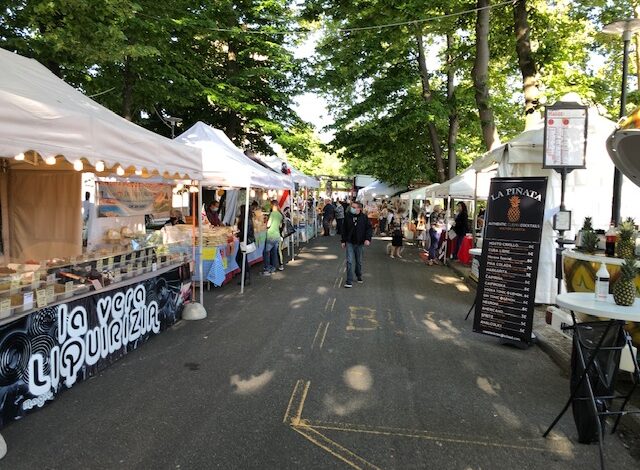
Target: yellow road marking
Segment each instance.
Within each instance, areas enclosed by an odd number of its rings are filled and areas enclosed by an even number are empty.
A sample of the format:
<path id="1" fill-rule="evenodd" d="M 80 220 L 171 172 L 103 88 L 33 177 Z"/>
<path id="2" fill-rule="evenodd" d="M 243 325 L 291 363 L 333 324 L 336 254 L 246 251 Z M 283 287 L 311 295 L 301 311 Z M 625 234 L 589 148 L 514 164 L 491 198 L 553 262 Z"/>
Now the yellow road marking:
<path id="1" fill-rule="evenodd" d="M 363 307 L 355 307 L 351 306 L 350 309 L 349 321 L 346 327 L 346 331 L 370 331 L 378 329 L 378 321 L 376 318 L 376 310 L 371 308 Z"/>
<path id="2" fill-rule="evenodd" d="M 329 325 L 330 322 L 327 322 L 325 326 L 324 330 L 319 347 L 319 349 L 322 349 L 324 343 L 326 338 L 327 332 Z"/>
<path id="3" fill-rule="evenodd" d="M 345 463 L 353 468 L 361 470 L 369 469 L 376 470 L 380 470 L 380 468 L 372 464 L 348 449 L 342 446 L 311 427 L 303 425 L 301 426 L 292 426 L 292 428 L 306 439 Z"/>
<path id="4" fill-rule="evenodd" d="M 326 424 L 305 420 L 305 424 L 314 429 L 321 429 L 355 433 L 399 437 L 406 437 L 426 440 L 469 445 L 476 445 L 488 447 L 505 448 L 521 450 L 528 450 L 544 452 L 555 452 L 549 448 L 532 447 L 528 445 L 521 445 L 478 440 L 461 437 L 448 437 L 421 430 L 407 430 L 399 428 L 372 427 L 346 423 L 332 423 Z"/>
<path id="5" fill-rule="evenodd" d="M 297 414 L 292 423 L 293 426 L 297 426 L 300 423 L 304 405 L 310 385 L 310 381 L 307 381 L 303 390 L 301 400 L 298 409 Z"/>
<path id="6" fill-rule="evenodd" d="M 290 413 L 294 398 L 296 395 L 298 389 L 303 382 L 303 380 L 298 380 L 295 385 L 293 390 L 284 416 L 283 423 L 287 423 L 288 422 Z"/>
<path id="7" fill-rule="evenodd" d="M 311 349 L 313 349 L 315 345 L 321 330 L 323 325 L 323 322 L 320 322 L 316 331 L 311 347 Z"/>

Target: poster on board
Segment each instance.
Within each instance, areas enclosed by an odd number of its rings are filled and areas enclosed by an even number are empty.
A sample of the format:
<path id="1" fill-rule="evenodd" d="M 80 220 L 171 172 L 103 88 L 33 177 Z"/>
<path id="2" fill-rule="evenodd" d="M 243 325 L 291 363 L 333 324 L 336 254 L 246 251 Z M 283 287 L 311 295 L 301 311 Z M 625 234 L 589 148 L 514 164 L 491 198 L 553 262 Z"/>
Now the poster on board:
<path id="1" fill-rule="evenodd" d="M 537 271 L 539 260 L 547 183 L 547 177 L 523 177 L 521 178 L 493 178 L 491 183 L 485 222 L 485 235 L 483 242 L 473 330 L 480 333 L 519 343 L 531 343 Z"/>
<path id="2" fill-rule="evenodd" d="M 184 305 L 191 297 L 192 284 L 189 265 L 185 264 L 145 280 L 60 304 L 40 309 L 0 327 L 0 428 L 47 404 L 61 392 L 97 374 L 179 320 Z"/>
<path id="3" fill-rule="evenodd" d="M 155 217 L 167 217 L 172 207 L 172 188 L 170 184 L 156 183 L 116 182 L 98 182 L 97 189 L 97 209 L 98 217 L 121 217 L 151 214 Z"/>

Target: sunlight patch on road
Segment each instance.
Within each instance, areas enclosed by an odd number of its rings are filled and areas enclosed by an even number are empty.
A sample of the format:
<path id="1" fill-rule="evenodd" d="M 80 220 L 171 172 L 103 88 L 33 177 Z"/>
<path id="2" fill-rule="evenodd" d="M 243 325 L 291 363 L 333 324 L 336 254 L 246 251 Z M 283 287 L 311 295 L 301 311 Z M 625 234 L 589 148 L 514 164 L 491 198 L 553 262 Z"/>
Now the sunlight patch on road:
<path id="1" fill-rule="evenodd" d="M 522 429 L 522 422 L 509 408 L 502 404 L 494 403 L 493 407 L 497 414 L 502 420 L 506 424 L 511 427 L 515 429 Z"/>
<path id="2" fill-rule="evenodd" d="M 309 301 L 309 298 L 307 297 L 302 297 L 292 300 L 290 303 L 290 307 L 293 309 L 299 309 L 305 302 Z"/>
<path id="3" fill-rule="evenodd" d="M 343 379 L 346 385 L 355 390 L 363 392 L 370 390 L 373 384 L 373 377 L 368 367 L 363 365 L 356 365 L 346 370 L 343 374 Z"/>
<path id="4" fill-rule="evenodd" d="M 263 389 L 273 378 L 274 372 L 270 370 L 268 370 L 257 376 L 253 375 L 248 379 L 243 379 L 238 374 L 231 376 L 230 381 L 231 386 L 235 388 L 234 393 L 241 395 L 248 395 L 256 393 Z"/>
<path id="5" fill-rule="evenodd" d="M 477 386 L 484 392 L 489 395 L 494 396 L 498 396 L 498 392 L 501 388 L 499 384 L 492 384 L 490 380 L 484 377 L 478 377 L 476 381 Z"/>

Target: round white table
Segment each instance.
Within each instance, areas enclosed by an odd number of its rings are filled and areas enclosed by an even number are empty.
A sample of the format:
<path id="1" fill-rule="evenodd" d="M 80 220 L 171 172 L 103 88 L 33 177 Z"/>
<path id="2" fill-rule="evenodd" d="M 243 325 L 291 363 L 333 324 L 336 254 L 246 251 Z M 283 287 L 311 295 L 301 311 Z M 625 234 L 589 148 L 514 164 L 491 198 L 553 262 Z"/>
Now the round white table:
<path id="1" fill-rule="evenodd" d="M 469 253 L 473 256 L 480 256 L 482 253 L 482 249 L 480 248 L 473 248 L 469 250 Z"/>
<path id="2" fill-rule="evenodd" d="M 604 430 L 601 421 L 606 417 L 616 417 L 612 432 L 615 432 L 621 417 L 626 414 L 635 414 L 635 411 L 626 411 L 625 408 L 635 388 L 635 384 L 625 397 L 615 394 L 613 377 L 617 374 L 620 355 L 625 348 L 633 351 L 630 335 L 623 330 L 625 322 L 640 322 L 640 300 L 636 299 L 632 306 L 620 306 L 615 304 L 612 295 L 608 295 L 607 300 L 596 300 L 594 293 L 573 293 L 559 294 L 555 299 L 558 305 L 571 311 L 574 325 L 568 328 L 574 331 L 574 346 L 572 364 L 572 381 L 575 385 L 567 403 L 543 436 L 546 437 L 570 406 L 574 403 L 574 419 L 576 411 L 575 407 L 577 402 L 582 424 L 580 431 L 588 435 L 592 431 L 585 431 L 584 425 L 585 413 L 590 412 L 596 425 L 600 456 L 600 467 L 604 470 L 604 452 L 603 448 Z M 584 313 L 607 320 L 577 324 L 574 312 Z M 596 380 L 603 372 L 611 380 L 604 385 Z M 624 400 L 617 411 L 608 406 L 615 400 Z M 637 361 L 634 360 L 634 377 L 640 377 Z M 604 410 L 598 409 L 598 403 L 608 403 Z M 598 329 L 602 330 L 598 337 L 595 333 Z M 606 355 L 600 356 L 600 351 L 605 351 Z M 615 337 L 607 334 L 614 331 Z M 586 387 L 580 388 L 584 381 Z M 607 345 L 603 344 L 607 338 Z M 593 335 L 590 339 L 589 334 Z"/>
<path id="3" fill-rule="evenodd" d="M 573 292 L 560 294 L 556 298 L 556 302 L 559 306 L 573 311 L 613 320 L 640 322 L 640 300 L 636 298 L 635 303 L 631 306 L 620 306 L 615 304 L 612 295 L 608 295 L 607 301 L 602 301 L 596 300 L 594 293 Z"/>

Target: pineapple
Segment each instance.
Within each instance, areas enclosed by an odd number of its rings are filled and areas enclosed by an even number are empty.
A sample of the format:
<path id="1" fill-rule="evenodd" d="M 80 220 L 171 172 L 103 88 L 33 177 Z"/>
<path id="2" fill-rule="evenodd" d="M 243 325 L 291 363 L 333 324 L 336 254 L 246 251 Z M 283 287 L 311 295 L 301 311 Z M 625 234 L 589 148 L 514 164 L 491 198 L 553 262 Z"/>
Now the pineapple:
<path id="1" fill-rule="evenodd" d="M 593 231 L 592 221 L 592 217 L 585 217 L 582 229 L 583 232 L 589 231 Z"/>
<path id="2" fill-rule="evenodd" d="M 625 259 L 635 257 L 635 237 L 636 233 L 635 228 L 635 222 L 633 218 L 628 218 L 623 222 L 622 222 L 619 228 L 619 240 L 617 246 L 617 257 Z"/>
<path id="3" fill-rule="evenodd" d="M 632 306 L 635 300 L 636 294 L 635 279 L 639 271 L 634 257 L 625 259 L 621 267 L 620 276 L 613 288 L 613 295 L 615 303 L 622 306 Z"/>
<path id="4" fill-rule="evenodd" d="M 511 206 L 508 210 L 507 213 L 508 220 L 513 223 L 518 222 L 521 215 L 519 207 L 521 200 L 518 196 L 512 196 L 509 200 Z"/>
<path id="5" fill-rule="evenodd" d="M 600 241 L 598 235 L 591 230 L 581 232 L 581 245 L 580 247 L 584 252 L 592 254 L 596 252 L 598 248 L 599 242 Z"/>

